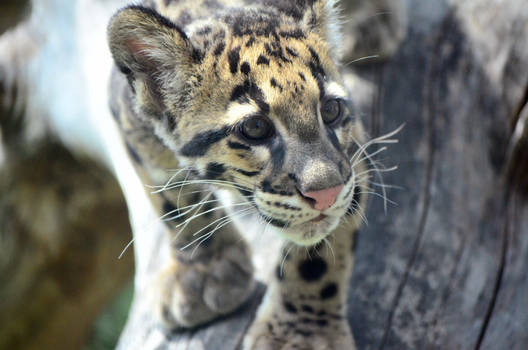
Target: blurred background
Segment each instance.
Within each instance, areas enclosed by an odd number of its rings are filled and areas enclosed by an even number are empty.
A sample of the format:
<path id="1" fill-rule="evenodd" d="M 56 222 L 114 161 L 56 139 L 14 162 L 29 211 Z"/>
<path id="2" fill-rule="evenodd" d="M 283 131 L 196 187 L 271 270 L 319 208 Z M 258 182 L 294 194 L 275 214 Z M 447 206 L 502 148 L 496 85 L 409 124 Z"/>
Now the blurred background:
<path id="1" fill-rule="evenodd" d="M 113 349 L 125 322 L 133 293 L 133 250 L 128 251 L 121 259 L 117 258 L 132 236 L 126 206 L 118 184 L 107 169 L 87 157 L 73 154 L 51 136 L 43 132 L 38 121 L 26 119 L 26 105 L 24 87 L 14 83 L 14 68 L 10 70 L 7 64 L 0 71 L 0 183 L 0 349 Z M 30 15 L 31 7 L 29 1 L 15 0 L 1 0 L 0 5 L 0 35 L 15 31 L 15 26 Z M 1 61 L 10 58 L 7 51 L 3 49 Z"/>

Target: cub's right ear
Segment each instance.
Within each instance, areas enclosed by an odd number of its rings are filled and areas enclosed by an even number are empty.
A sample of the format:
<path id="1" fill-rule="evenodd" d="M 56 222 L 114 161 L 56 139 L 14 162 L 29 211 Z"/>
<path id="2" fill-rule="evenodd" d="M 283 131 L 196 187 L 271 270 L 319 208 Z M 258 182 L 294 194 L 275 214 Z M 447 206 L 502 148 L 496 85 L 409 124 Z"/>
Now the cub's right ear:
<path id="1" fill-rule="evenodd" d="M 171 89 L 177 89 L 183 85 L 193 70 L 194 66 L 200 59 L 200 53 L 193 46 L 185 33 L 168 19 L 151 9 L 140 6 L 130 6 L 121 10 L 112 18 L 108 27 L 108 39 L 110 50 L 116 64 L 121 71 L 129 76 L 134 82 L 134 87 L 144 91 L 136 91 L 140 98 L 148 99 L 143 101 L 151 107 L 162 108 L 163 101 L 166 94 L 167 86 L 163 86 L 163 81 L 170 85 Z"/>

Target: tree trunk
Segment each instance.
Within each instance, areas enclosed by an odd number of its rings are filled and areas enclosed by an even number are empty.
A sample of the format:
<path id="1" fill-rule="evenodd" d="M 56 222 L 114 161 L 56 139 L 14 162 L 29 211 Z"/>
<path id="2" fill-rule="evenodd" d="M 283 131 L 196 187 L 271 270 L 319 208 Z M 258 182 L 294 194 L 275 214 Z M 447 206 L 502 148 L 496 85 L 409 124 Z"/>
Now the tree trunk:
<path id="1" fill-rule="evenodd" d="M 372 135 L 388 132 L 405 123 L 398 145 L 391 147 L 385 155 L 386 163 L 399 165 L 399 170 L 384 176 L 385 183 L 401 186 L 401 190 L 391 189 L 388 195 L 398 206 L 390 206 L 387 214 L 383 214 L 383 202 L 373 196 L 368 213 L 369 224 L 360 231 L 356 252 L 356 261 L 349 300 L 349 319 L 359 349 L 525 349 L 528 343 L 528 273 L 526 267 L 528 256 L 528 205 L 520 190 L 528 178 L 526 148 L 528 128 L 520 127 L 527 118 L 528 56 L 528 3 L 524 0 L 470 0 L 464 1 L 430 0 L 407 0 L 408 31 L 405 40 L 389 61 L 359 61 L 350 68 L 363 80 L 352 87 L 353 95 L 370 96 L 358 106 Z M 145 283 L 137 289 L 130 317 L 118 349 L 205 349 L 226 350 L 237 349 L 258 305 L 263 289 L 259 288 L 254 299 L 234 315 L 197 330 L 167 334 L 156 324 L 152 315 L 152 301 Z M 166 237 L 150 233 L 150 244 L 137 251 L 138 265 L 150 267 L 138 270 L 137 281 L 143 281 L 161 262 L 158 248 L 166 244 Z"/>

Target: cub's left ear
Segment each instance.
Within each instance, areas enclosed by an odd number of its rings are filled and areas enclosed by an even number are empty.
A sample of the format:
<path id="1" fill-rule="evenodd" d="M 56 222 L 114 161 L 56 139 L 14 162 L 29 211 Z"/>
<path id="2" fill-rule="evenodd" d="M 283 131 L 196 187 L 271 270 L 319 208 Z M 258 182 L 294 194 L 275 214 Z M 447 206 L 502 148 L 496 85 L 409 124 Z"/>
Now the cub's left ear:
<path id="1" fill-rule="evenodd" d="M 326 40 L 330 47 L 329 48 L 333 58 L 336 60 L 340 59 L 342 55 L 342 41 L 341 24 L 339 16 L 340 15 L 339 0 L 313 0 L 313 3 L 310 9 L 305 13 L 304 22 L 309 31 L 315 32 Z"/>
<path id="2" fill-rule="evenodd" d="M 129 77 L 137 96 L 141 101 L 141 105 L 147 108 L 151 114 L 162 113 L 164 106 L 164 99 L 169 93 L 173 96 L 178 93 L 177 100 L 184 101 L 190 93 L 187 82 L 194 71 L 196 65 L 200 60 L 200 52 L 194 48 L 186 34 L 172 22 L 155 11 L 141 6 L 129 6 L 119 11 L 111 20 L 108 27 L 108 40 L 111 53 L 118 68 Z"/>

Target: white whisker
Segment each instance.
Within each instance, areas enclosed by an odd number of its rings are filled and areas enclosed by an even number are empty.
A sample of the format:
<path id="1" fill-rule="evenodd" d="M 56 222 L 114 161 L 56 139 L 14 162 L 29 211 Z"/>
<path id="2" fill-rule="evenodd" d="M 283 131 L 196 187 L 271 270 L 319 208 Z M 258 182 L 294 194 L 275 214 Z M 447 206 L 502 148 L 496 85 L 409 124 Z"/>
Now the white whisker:
<path id="1" fill-rule="evenodd" d="M 128 248 L 132 245 L 135 240 L 134 236 L 125 247 L 122 251 L 118 257 L 118 260 L 120 260 Z"/>

